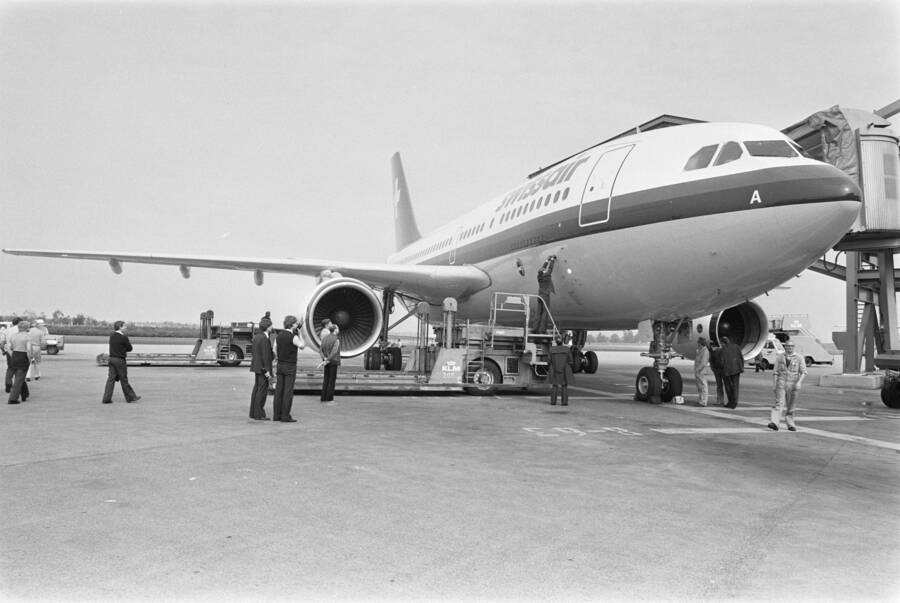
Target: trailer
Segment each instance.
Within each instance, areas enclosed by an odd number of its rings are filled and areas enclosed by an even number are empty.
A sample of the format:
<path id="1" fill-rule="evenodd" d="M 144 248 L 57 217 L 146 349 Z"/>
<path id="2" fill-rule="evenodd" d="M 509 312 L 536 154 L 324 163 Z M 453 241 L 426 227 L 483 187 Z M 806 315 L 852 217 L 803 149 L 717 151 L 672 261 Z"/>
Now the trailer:
<path id="1" fill-rule="evenodd" d="M 126 365 L 133 366 L 214 366 L 235 367 L 252 358 L 252 338 L 258 331 L 258 325 L 253 322 L 233 322 L 226 326 L 213 325 L 214 313 L 212 309 L 200 314 L 201 323 L 200 336 L 196 341 L 192 352 L 183 354 L 147 353 L 142 352 L 129 354 L 126 359 Z M 102 353 L 96 357 L 97 365 L 108 366 L 108 354 Z"/>

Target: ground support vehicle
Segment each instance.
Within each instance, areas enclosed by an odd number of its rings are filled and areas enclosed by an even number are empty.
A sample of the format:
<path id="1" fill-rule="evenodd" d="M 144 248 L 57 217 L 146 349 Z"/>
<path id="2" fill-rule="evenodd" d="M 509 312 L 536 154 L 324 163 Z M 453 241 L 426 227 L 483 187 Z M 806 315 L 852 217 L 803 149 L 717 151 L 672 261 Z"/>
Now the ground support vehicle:
<path id="1" fill-rule="evenodd" d="M 188 354 L 136 353 L 129 353 L 125 362 L 130 366 L 238 366 L 244 361 L 252 358 L 252 338 L 259 328 L 254 322 L 233 322 L 228 326 L 212 325 L 214 314 L 212 310 L 201 313 L 201 336 L 196 341 L 192 352 Z M 97 355 L 96 362 L 103 367 L 108 364 L 108 354 Z"/>
<path id="2" fill-rule="evenodd" d="M 51 334 L 41 340 L 41 348 L 42 352 L 45 352 L 50 355 L 55 355 L 64 349 L 65 343 L 65 339 L 63 335 L 53 335 Z"/>
<path id="3" fill-rule="evenodd" d="M 533 332 L 529 327 L 532 304 L 545 303 L 536 295 L 496 292 L 492 297 L 490 317 L 487 323 L 459 322 L 455 320 L 456 300 L 445 298 L 441 324 L 433 328 L 435 338 L 431 338 L 427 304 L 421 304 L 407 316 L 417 314 L 419 321 L 419 333 L 414 347 L 406 357 L 397 346 L 375 347 L 367 352 L 363 369 L 341 366 L 335 386 L 335 391 L 464 391 L 474 395 L 490 395 L 502 389 L 523 389 L 546 383 L 548 375 L 549 349 L 555 334 L 562 336 L 548 310 L 551 334 Z M 298 372 L 294 390 L 303 391 L 318 390 L 321 386 L 323 373 L 321 369 Z M 596 372 L 597 360 L 594 352 L 581 353 L 579 346 L 572 346 L 572 354 L 575 371 Z"/>

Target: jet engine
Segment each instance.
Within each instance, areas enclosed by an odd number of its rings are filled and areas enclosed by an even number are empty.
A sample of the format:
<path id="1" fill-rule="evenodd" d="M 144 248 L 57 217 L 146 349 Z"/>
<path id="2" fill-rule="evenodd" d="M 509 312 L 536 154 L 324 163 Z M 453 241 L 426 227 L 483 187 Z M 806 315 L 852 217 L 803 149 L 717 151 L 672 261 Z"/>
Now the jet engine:
<path id="1" fill-rule="evenodd" d="M 693 320 L 690 327 L 679 333 L 674 348 L 680 353 L 690 358 L 695 356 L 697 338 L 702 336 L 716 344 L 721 345 L 721 339 L 726 336 L 740 347 L 745 360 L 753 359 L 763 348 L 768 338 L 768 319 L 762 308 L 755 303 L 748 301 L 708 316 Z"/>
<path id="2" fill-rule="evenodd" d="M 371 348 L 380 335 L 383 322 L 381 301 L 371 287 L 356 279 L 340 277 L 323 281 L 313 292 L 304 315 L 303 334 L 306 341 L 319 348 L 321 343 L 320 335 L 322 320 L 329 319 L 338 326 L 341 343 L 341 356 L 346 358 L 359 355 Z"/>

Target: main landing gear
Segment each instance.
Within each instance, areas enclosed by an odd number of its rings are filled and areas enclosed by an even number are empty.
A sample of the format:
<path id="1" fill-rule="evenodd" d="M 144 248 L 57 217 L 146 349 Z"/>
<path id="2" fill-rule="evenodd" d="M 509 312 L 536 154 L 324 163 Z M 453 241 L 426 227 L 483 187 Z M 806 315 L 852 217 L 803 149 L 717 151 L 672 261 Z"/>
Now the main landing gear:
<path id="1" fill-rule="evenodd" d="M 657 321 L 653 323 L 654 340 L 650 345 L 650 351 L 641 355 L 655 359 L 652 367 L 645 367 L 640 370 L 636 378 L 634 399 L 640 401 L 647 401 L 653 403 L 670 402 L 677 396 L 681 396 L 683 389 L 683 380 L 678 370 L 673 367 L 668 366 L 670 359 L 678 354 L 673 352 L 672 347 L 682 322 Z"/>
<path id="2" fill-rule="evenodd" d="M 582 352 L 587 339 L 587 330 L 575 330 L 571 332 L 573 336 L 571 351 L 573 362 L 573 373 L 584 372 L 590 374 L 596 373 L 599 365 L 598 357 L 594 351 Z"/>

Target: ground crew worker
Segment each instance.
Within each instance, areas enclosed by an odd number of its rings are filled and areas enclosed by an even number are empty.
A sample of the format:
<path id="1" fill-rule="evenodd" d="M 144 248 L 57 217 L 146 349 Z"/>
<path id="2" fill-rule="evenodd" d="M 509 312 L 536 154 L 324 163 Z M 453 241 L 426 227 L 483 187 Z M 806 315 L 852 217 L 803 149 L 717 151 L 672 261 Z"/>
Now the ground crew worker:
<path id="1" fill-rule="evenodd" d="M 573 373 L 570 361 L 571 357 L 570 348 L 562 344 L 562 338 L 557 335 L 555 345 L 550 347 L 549 381 L 552 386 L 550 405 L 556 405 L 559 392 L 561 388 L 561 406 L 568 406 L 568 394 L 567 387 L 569 382 L 573 380 Z"/>
<path id="2" fill-rule="evenodd" d="M 697 348 L 694 360 L 694 375 L 696 384 L 698 391 L 698 402 L 700 406 L 707 406 L 708 402 L 707 366 L 709 362 L 710 355 L 707 346 L 707 338 L 700 336 L 697 341 Z"/>
<path id="3" fill-rule="evenodd" d="M 552 273 L 557 257 L 554 255 L 550 255 L 538 271 L 537 277 L 538 283 L 538 295 L 542 302 L 538 302 L 538 305 L 534 327 L 534 330 L 539 333 L 546 333 L 547 329 L 547 321 L 549 317 L 549 313 L 550 295 L 555 293 L 555 290 L 552 279 Z"/>
<path id="4" fill-rule="evenodd" d="M 775 403 L 772 407 L 768 427 L 773 430 L 777 431 L 783 413 L 789 431 L 796 431 L 794 412 L 796 402 L 803 380 L 807 374 L 807 370 L 804 358 L 795 351 L 793 342 L 786 340 L 783 344 L 784 353 L 779 355 L 776 360 L 774 374 Z"/>

